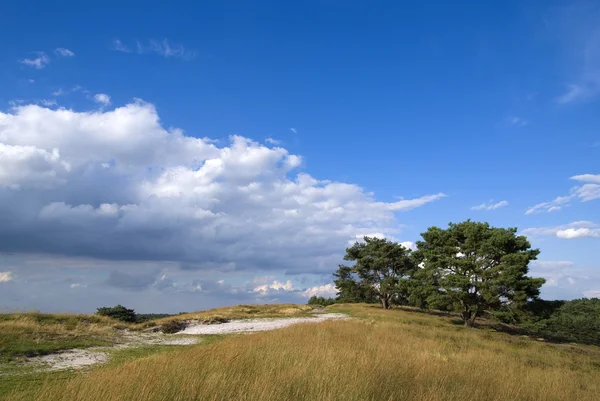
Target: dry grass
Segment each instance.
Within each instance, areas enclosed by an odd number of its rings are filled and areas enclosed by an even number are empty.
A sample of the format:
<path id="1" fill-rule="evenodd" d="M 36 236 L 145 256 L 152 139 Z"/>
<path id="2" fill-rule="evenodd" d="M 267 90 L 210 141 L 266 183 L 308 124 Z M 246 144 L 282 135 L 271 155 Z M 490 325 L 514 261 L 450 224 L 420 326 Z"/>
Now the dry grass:
<path id="1" fill-rule="evenodd" d="M 450 319 L 400 310 L 385 311 L 364 305 L 330 307 L 334 311 L 347 311 L 362 319 L 298 325 L 276 331 L 234 336 L 210 345 L 190 347 L 184 350 L 140 359 L 117 366 L 105 367 L 67 381 L 45 384 L 33 398 L 37 400 L 276 400 L 483 400 L 597 400 L 600 393 L 600 350 L 596 347 L 551 344 L 491 331 L 464 328 L 453 324 Z M 11 400 L 21 400 L 20 394 L 13 394 Z"/>
<path id="2" fill-rule="evenodd" d="M 49 353 L 64 349 L 87 347 L 97 345 L 108 345 L 113 343 L 117 333 L 116 328 L 124 326 L 113 320 L 105 317 L 92 315 L 58 314 L 26 313 L 13 313 L 11 314 L 0 314 L 0 362 L 24 356 L 31 356 Z"/>
<path id="3" fill-rule="evenodd" d="M 293 315 L 304 315 L 311 311 L 313 308 L 307 305 L 287 304 L 267 304 L 263 305 L 241 305 L 230 307 L 225 307 L 177 315 L 156 320 L 157 323 L 167 320 L 198 320 L 203 321 L 216 316 L 228 319 L 243 319 L 259 317 L 261 318 L 278 317 Z"/>
<path id="4" fill-rule="evenodd" d="M 176 315 L 154 320 L 137 325 L 137 328 L 143 329 L 144 328 L 158 326 L 174 321 L 197 321 L 211 324 L 224 322 L 235 319 L 266 318 L 308 316 L 310 311 L 315 308 L 307 305 L 287 304 L 266 304 L 264 305 L 241 305 L 230 307 L 225 307 Z"/>

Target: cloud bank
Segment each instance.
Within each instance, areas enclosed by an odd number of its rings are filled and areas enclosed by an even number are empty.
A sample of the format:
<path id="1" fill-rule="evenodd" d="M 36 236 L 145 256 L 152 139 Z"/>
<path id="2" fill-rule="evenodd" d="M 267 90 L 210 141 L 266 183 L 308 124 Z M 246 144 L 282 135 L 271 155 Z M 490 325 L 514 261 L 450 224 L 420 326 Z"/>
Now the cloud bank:
<path id="1" fill-rule="evenodd" d="M 232 136 L 228 145 L 219 148 L 210 140 L 186 135 L 179 129 L 164 129 L 154 105 L 137 101 L 114 109 L 89 112 L 45 108 L 38 105 L 23 105 L 0 115 L 0 251 L 33 254 L 65 255 L 69 257 L 86 257 L 105 260 L 162 261 L 174 262 L 186 271 L 277 271 L 292 274 L 328 273 L 335 267 L 349 241 L 364 232 L 380 232 L 388 235 L 397 232 L 395 212 L 411 210 L 444 197 L 442 192 L 394 202 L 380 202 L 358 185 L 317 179 L 301 170 L 302 158 L 280 147 L 271 148 L 241 136 Z M 106 283 L 130 289 L 154 285 L 158 271 L 152 267 L 144 274 L 125 276 L 123 272 L 111 272 Z"/>

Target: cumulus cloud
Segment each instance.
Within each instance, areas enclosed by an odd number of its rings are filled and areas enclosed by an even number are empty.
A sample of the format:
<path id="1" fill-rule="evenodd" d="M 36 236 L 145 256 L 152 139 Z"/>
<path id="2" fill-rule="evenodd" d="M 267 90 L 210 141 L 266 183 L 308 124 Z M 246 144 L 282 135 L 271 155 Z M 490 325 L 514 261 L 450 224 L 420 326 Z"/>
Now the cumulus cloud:
<path id="1" fill-rule="evenodd" d="M 565 239 L 571 239 L 585 237 L 600 237 L 600 229 L 597 224 L 587 221 L 577 221 L 568 224 L 550 227 L 530 228 L 523 230 L 522 233 L 526 235 L 539 236 L 553 236 Z"/>
<path id="2" fill-rule="evenodd" d="M 583 292 L 584 297 L 589 298 L 600 298 L 600 290 L 589 290 Z"/>
<path id="3" fill-rule="evenodd" d="M 526 214 L 534 214 L 546 212 L 548 213 L 561 210 L 564 206 L 569 206 L 572 200 L 577 199 L 584 202 L 600 198 L 600 174 L 584 174 L 571 177 L 569 178 L 573 180 L 585 183 L 585 184 L 571 188 L 570 194 L 566 196 L 560 196 L 549 202 L 545 202 L 532 206 L 526 210 Z"/>
<path id="4" fill-rule="evenodd" d="M 471 210 L 495 210 L 502 207 L 509 205 L 509 202 L 505 200 L 495 203 L 492 202 L 486 203 L 471 207 Z"/>
<path id="5" fill-rule="evenodd" d="M 333 283 L 324 285 L 311 287 L 301 292 L 302 296 L 309 298 L 313 296 L 320 296 L 328 298 L 329 297 L 335 297 L 337 294 L 337 290 Z"/>
<path id="6" fill-rule="evenodd" d="M 106 94 L 100 93 L 94 95 L 94 101 L 103 105 L 103 106 L 107 106 L 111 104 L 110 96 Z"/>
<path id="7" fill-rule="evenodd" d="M 210 140 L 184 135 L 179 129 L 163 129 L 156 109 L 150 104 L 138 101 L 109 111 L 80 112 L 64 109 L 53 110 L 36 105 L 23 105 L 0 115 L 0 251 L 62 255 L 110 260 L 171 261 L 188 270 L 253 271 L 273 271 L 301 274 L 329 272 L 340 260 L 348 241 L 363 233 L 379 233 L 388 236 L 399 229 L 395 213 L 423 206 L 446 196 L 441 193 L 393 202 L 381 202 L 357 185 L 318 179 L 297 170 L 303 159 L 280 147 L 270 148 L 240 136 L 231 136 L 229 144 L 219 147 Z M 117 269 L 108 277 L 107 284 L 127 289 L 146 288 L 156 282 L 159 273 L 152 268 L 146 277 Z"/>
<path id="8" fill-rule="evenodd" d="M 65 182 L 66 176 L 70 170 L 70 165 L 62 159 L 57 148 L 54 148 L 49 151 L 32 146 L 10 145 L 0 143 L 0 187 L 16 189 L 27 187 L 32 188 L 44 188 L 51 187 L 57 184 Z"/>
<path id="9" fill-rule="evenodd" d="M 574 263 L 571 261 L 557 261 L 535 260 L 530 263 L 530 276 L 541 277 L 545 278 L 546 280 L 545 286 L 549 286 L 552 287 L 557 286 L 566 280 L 570 284 L 574 284 L 578 277 L 577 272 L 574 268 Z"/>
<path id="10" fill-rule="evenodd" d="M 416 243 L 415 243 L 411 241 L 402 241 L 404 242 L 400 242 L 400 246 L 401 245 L 406 248 L 411 250 L 414 251 L 417 249 Z"/>
<path id="11" fill-rule="evenodd" d="M 0 283 L 3 283 L 11 281 L 13 279 L 13 275 L 12 272 L 8 271 L 4 272 L 0 272 Z"/>
<path id="12" fill-rule="evenodd" d="M 55 53 L 60 56 L 65 57 L 74 57 L 75 55 L 75 53 L 68 49 L 64 48 L 57 48 L 56 50 L 55 48 Z"/>
<path id="13" fill-rule="evenodd" d="M 49 64 L 51 60 L 50 59 L 44 52 L 37 52 L 37 57 L 31 58 L 27 58 L 20 60 L 20 64 L 21 63 L 25 65 L 33 67 L 37 69 L 42 69 Z"/>
<path id="14" fill-rule="evenodd" d="M 253 291 L 262 295 L 271 295 L 276 294 L 281 291 L 283 292 L 288 291 L 294 291 L 291 280 L 288 280 L 284 283 L 274 279 L 273 283 L 260 285 L 254 288 Z"/>
<path id="15" fill-rule="evenodd" d="M 583 228 L 567 228 L 569 229 L 559 230 L 556 232 L 556 236 L 560 238 L 564 238 L 569 239 L 585 237 L 600 237 L 600 229 L 596 228 L 597 229 Z"/>

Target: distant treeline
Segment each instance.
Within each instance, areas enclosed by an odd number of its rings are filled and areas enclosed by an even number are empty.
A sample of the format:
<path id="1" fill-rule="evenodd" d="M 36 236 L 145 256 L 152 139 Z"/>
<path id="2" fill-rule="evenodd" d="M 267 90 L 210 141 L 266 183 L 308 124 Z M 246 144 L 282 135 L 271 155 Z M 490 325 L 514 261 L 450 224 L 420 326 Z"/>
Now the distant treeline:
<path id="1" fill-rule="evenodd" d="M 355 262 L 352 266 L 341 265 L 334 274 L 337 293 L 336 299 L 314 296 L 309 299 L 309 304 L 325 306 L 335 303 L 380 303 L 384 309 L 397 305 L 457 312 L 466 326 L 474 326 L 477 318 L 482 317 L 513 325 L 520 331 L 554 340 L 569 341 L 600 345 L 600 299 L 581 299 L 570 301 L 546 301 L 539 298 L 540 287 L 544 284 L 545 279 L 528 277 L 529 262 L 536 259 L 541 251 L 532 248 L 526 237 L 517 235 L 517 228 L 493 228 L 487 223 L 467 221 L 460 223 L 450 223 L 447 229 L 431 227 L 422 235 L 423 240 L 416 243 L 416 250 L 412 251 L 397 243 L 384 239 L 368 237 L 346 249 L 345 260 Z"/>

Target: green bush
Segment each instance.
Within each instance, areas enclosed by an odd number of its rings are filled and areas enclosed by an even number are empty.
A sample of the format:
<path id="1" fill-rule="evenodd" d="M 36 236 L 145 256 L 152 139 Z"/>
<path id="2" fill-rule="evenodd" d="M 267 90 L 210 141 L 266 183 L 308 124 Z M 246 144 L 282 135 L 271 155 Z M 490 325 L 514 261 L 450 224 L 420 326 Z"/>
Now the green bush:
<path id="1" fill-rule="evenodd" d="M 332 298 L 327 298 L 319 296 L 313 295 L 308 301 L 308 305 L 327 306 L 331 305 L 335 303 L 335 300 Z"/>
<path id="2" fill-rule="evenodd" d="M 113 307 L 104 307 L 98 308 L 96 313 L 99 315 L 106 316 L 125 322 L 133 323 L 136 322 L 136 315 L 134 309 L 128 309 L 121 305 L 118 305 Z"/>
<path id="3" fill-rule="evenodd" d="M 582 343 L 600 345 L 600 299 L 596 298 L 588 299 L 583 298 L 570 301 L 566 301 L 546 318 L 522 325 L 527 329 L 549 338 L 566 341 L 570 341 Z"/>

